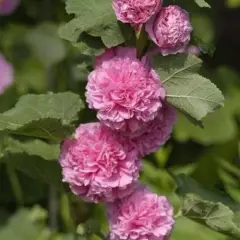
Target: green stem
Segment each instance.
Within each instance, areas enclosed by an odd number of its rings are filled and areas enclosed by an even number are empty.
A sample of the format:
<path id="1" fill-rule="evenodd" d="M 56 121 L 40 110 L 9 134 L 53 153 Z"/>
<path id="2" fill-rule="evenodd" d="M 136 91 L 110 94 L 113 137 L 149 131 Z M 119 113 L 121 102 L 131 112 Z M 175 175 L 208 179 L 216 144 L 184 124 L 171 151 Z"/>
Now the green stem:
<path id="1" fill-rule="evenodd" d="M 10 183 L 11 183 L 11 186 L 14 194 L 17 201 L 20 206 L 24 204 L 23 196 L 21 186 L 19 182 L 19 180 L 16 172 L 13 167 L 8 164 L 7 163 L 6 167 Z"/>
<path id="2" fill-rule="evenodd" d="M 61 216 L 64 223 L 66 227 L 68 232 L 74 232 L 75 230 L 75 225 L 71 212 L 70 202 L 68 197 L 67 194 L 63 193 L 61 197 L 60 208 Z"/>
<path id="3" fill-rule="evenodd" d="M 139 31 L 136 32 L 136 40 L 137 56 L 140 60 L 142 56 L 144 56 L 149 46 L 148 36 L 143 26 Z"/>

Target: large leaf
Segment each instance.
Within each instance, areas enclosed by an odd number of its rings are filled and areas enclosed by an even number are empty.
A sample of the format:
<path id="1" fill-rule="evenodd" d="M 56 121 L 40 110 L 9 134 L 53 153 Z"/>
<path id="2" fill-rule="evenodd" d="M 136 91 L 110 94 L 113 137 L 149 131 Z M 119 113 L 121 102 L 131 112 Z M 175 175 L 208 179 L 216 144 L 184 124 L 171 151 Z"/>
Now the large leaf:
<path id="1" fill-rule="evenodd" d="M 213 113 L 208 115 L 203 121 L 204 129 L 202 129 L 192 124 L 183 116 L 179 114 L 177 123 L 175 127 L 174 135 L 178 141 L 187 142 L 190 138 L 197 142 L 206 145 L 224 143 L 229 141 L 235 138 L 237 134 L 237 124 L 234 118 L 234 116 L 227 111 L 227 103 L 225 107 Z M 218 120 L 221 119 L 221 121 Z"/>
<path id="2" fill-rule="evenodd" d="M 0 133 L 8 133 L 52 139 L 57 140 L 61 140 L 72 133 L 74 127 L 72 123 L 77 120 L 78 114 L 79 112 L 84 106 L 81 100 L 78 95 L 71 93 L 68 92 L 64 93 L 59 93 L 55 94 L 51 93 L 39 95 L 35 95 L 31 94 L 23 96 L 19 101 L 14 108 L 0 115 Z"/>
<path id="3" fill-rule="evenodd" d="M 46 183 L 54 186 L 59 189 L 62 189 L 61 176 L 61 170 L 57 161 L 59 153 L 59 144 L 48 144 L 42 141 L 38 140 L 23 142 L 18 141 L 9 137 L 6 137 L 0 140 L 1 146 L 0 144 L 1 149 L 0 162 L 4 163 L 13 168 L 19 170 L 25 174 L 31 177 Z"/>
<path id="4" fill-rule="evenodd" d="M 227 196 L 216 190 L 214 191 L 210 191 L 204 188 L 197 182 L 191 178 L 182 174 L 181 174 L 176 177 L 176 179 L 178 186 L 177 192 L 179 195 L 184 196 L 188 194 L 193 194 L 198 196 L 208 201 L 215 202 L 213 203 L 221 202 L 230 208 L 234 211 L 240 211 L 240 206 L 236 204 Z"/>
<path id="5" fill-rule="evenodd" d="M 84 31 L 95 37 L 100 37 L 105 45 L 105 46 L 110 47 L 116 46 L 124 42 L 126 36 L 131 38 L 131 29 L 123 25 L 117 21 L 116 17 L 112 8 L 112 0 L 80 0 L 82 1 L 74 0 L 68 0 L 66 3 L 66 9 L 69 14 L 75 14 L 76 18 L 60 28 L 60 33 L 61 37 L 75 43 L 79 41 L 79 38 Z M 124 33 L 126 29 L 127 33 Z"/>
<path id="6" fill-rule="evenodd" d="M 173 232 L 170 239 L 173 240 L 231 240 L 225 235 L 220 233 L 213 230 L 186 217 L 182 216 L 178 218 L 177 217 L 176 222 L 174 228 L 173 227 Z"/>
<path id="7" fill-rule="evenodd" d="M 201 66 L 202 61 L 198 58 L 192 55 L 178 54 L 179 55 L 166 57 L 160 56 L 155 56 L 153 59 L 153 64 L 156 70 L 159 74 L 162 82 L 167 90 L 167 97 L 169 102 L 184 112 L 199 121 L 209 113 L 224 105 L 223 104 L 224 98 L 219 89 L 209 80 L 203 77 L 196 72 Z"/>
<path id="8" fill-rule="evenodd" d="M 216 203 L 204 200 L 192 194 L 189 194 L 185 196 L 182 208 L 183 214 L 189 218 L 199 222 L 205 224 L 209 227 L 215 230 L 229 235 L 236 238 L 240 238 L 240 227 L 237 225 L 240 224 L 235 222 L 236 219 L 234 213 L 231 209 L 220 202 Z"/>

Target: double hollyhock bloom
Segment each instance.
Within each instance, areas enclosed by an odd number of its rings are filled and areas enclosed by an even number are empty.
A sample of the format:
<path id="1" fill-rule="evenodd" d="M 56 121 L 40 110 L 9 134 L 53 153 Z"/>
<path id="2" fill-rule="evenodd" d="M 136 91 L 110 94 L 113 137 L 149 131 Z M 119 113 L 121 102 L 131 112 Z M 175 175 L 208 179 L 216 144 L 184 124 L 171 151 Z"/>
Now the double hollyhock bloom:
<path id="1" fill-rule="evenodd" d="M 86 96 L 89 107 L 97 110 L 97 116 L 100 121 L 113 130 L 120 132 L 124 135 L 139 136 L 142 132 L 142 128 L 144 124 L 155 119 L 161 107 L 166 95 L 166 91 L 162 86 L 159 78 L 156 72 L 148 66 L 148 62 L 145 56 L 142 60 L 137 59 L 136 49 L 118 47 L 120 48 L 111 49 L 98 58 L 96 62 L 95 70 L 90 73 L 88 80 Z"/>
<path id="2" fill-rule="evenodd" d="M 0 0 L 0 15 L 10 15 L 18 6 L 20 2 L 20 0 Z"/>
<path id="3" fill-rule="evenodd" d="M 7 88 L 11 85 L 12 85 L 14 77 L 13 67 L 10 63 L 9 64 L 5 58 L 1 53 L 0 55 L 0 94 L 3 94 Z"/>
<path id="4" fill-rule="evenodd" d="M 147 124 L 143 127 L 143 134 L 137 137 L 132 137 L 131 142 L 135 145 L 138 150 L 141 157 L 142 157 L 158 150 L 160 146 L 164 145 L 169 139 L 171 135 L 173 128 L 173 127 L 177 120 L 176 111 L 170 104 L 164 103 L 162 107 L 159 111 L 157 117 L 152 121 Z"/>
<path id="5" fill-rule="evenodd" d="M 146 30 L 151 38 L 159 48 L 162 54 L 165 55 L 174 54 L 178 53 L 185 52 L 187 46 L 190 40 L 191 36 L 192 27 L 190 23 L 189 16 L 187 12 L 176 5 L 171 5 L 161 9 L 161 11 L 152 18 L 150 20 L 146 25 Z"/>
<path id="6" fill-rule="evenodd" d="M 166 103 L 166 91 L 163 87 L 157 73 L 152 69 L 146 56 L 139 60 L 136 56 L 136 49 L 119 47 L 118 48 L 110 49 L 96 59 L 95 70 L 90 73 L 87 86 L 86 96 L 89 107 L 97 110 L 97 117 L 106 126 L 126 137 L 126 141 L 130 140 L 139 152 L 139 156 L 144 156 L 156 150 L 168 140 L 175 122 L 175 109 Z"/>
<path id="7" fill-rule="evenodd" d="M 107 210 L 110 228 L 109 236 L 109 240 L 166 240 L 170 234 L 174 223 L 173 216 L 173 209 L 166 197 L 155 194 L 150 191 L 144 186 L 140 185 L 131 195 L 125 198 L 107 206 Z"/>
<path id="8" fill-rule="evenodd" d="M 140 25 L 146 23 L 152 16 L 158 12 L 161 7 L 162 1 L 163 0 L 113 0 L 113 8 L 116 14 L 118 20 L 119 20 L 124 23 L 129 23 L 133 25 Z"/>
<path id="9" fill-rule="evenodd" d="M 86 200 L 95 202 L 102 201 L 106 203 L 110 228 L 108 236 L 108 240 L 168 240 L 174 223 L 173 214 L 173 209 L 166 197 L 157 195 L 138 182 L 141 164 L 139 158 L 155 151 L 169 139 L 176 120 L 176 111 L 166 100 L 166 92 L 158 75 L 151 66 L 150 53 L 140 59 L 138 58 L 136 49 L 132 48 L 116 47 L 105 51 L 102 55 L 96 58 L 94 69 L 89 75 L 86 90 L 86 98 L 89 108 L 96 110 L 99 123 L 93 123 L 83 124 L 78 127 L 73 138 L 65 140 L 61 147 L 60 162 L 63 174 L 63 181 L 67 182 L 75 194 Z M 150 37 L 158 46 L 163 55 L 173 54 L 186 51 L 192 29 L 188 14 L 179 7 L 174 5 L 162 8 L 162 0 L 113 0 L 113 7 L 119 20 L 125 23 L 129 23 L 135 27 L 146 23 L 146 29 Z"/>
<path id="10" fill-rule="evenodd" d="M 69 183 L 72 191 L 77 195 L 87 200 L 96 202 L 101 201 L 110 202 L 123 197 L 131 193 L 134 188 L 139 175 L 140 166 L 140 162 L 138 158 L 138 152 L 129 143 L 127 144 L 115 133 L 100 123 L 90 123 L 80 125 L 76 130 L 74 138 L 65 140 L 61 147 L 60 162 L 62 169 L 63 177 L 63 181 Z"/>

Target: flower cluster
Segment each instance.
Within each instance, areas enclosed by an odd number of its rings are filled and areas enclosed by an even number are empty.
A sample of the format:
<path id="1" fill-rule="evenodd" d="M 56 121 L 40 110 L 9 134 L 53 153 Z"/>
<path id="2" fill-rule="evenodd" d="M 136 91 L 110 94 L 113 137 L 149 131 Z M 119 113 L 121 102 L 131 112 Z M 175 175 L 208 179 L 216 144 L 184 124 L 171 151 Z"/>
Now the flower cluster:
<path id="1" fill-rule="evenodd" d="M 148 32 L 149 36 L 158 47 L 159 51 L 164 55 L 174 54 L 182 52 L 185 52 L 190 39 L 192 28 L 189 19 L 189 14 L 183 9 L 176 5 L 170 5 L 166 7 L 162 7 L 162 0 L 113 0 L 113 8 L 115 11 L 118 20 L 124 23 L 129 23 L 134 26 L 138 26 L 142 24 L 146 24 L 146 31 Z"/>
<path id="2" fill-rule="evenodd" d="M 9 63 L 7 61 L 3 55 L 1 53 L 0 56 L 0 70 L 1 74 L 0 85 L 0 94 L 3 94 L 8 87 L 12 84 L 14 76 L 13 69 L 12 65 Z"/>
<path id="3" fill-rule="evenodd" d="M 138 56 L 136 48 L 118 46 L 107 50 L 101 55 L 96 58 L 93 71 L 89 74 L 86 89 L 86 98 L 89 108 L 96 110 L 99 122 L 82 124 L 77 128 L 73 137 L 64 141 L 61 147 L 61 152 L 59 161 L 62 168 L 63 181 L 68 183 L 73 193 L 86 200 L 96 202 L 104 201 L 107 211 L 110 228 L 108 240 L 164 240 L 168 239 L 174 223 L 172 207 L 165 196 L 159 196 L 140 183 L 138 179 L 141 166 L 140 158 L 155 151 L 169 139 L 176 120 L 176 111 L 167 101 L 166 96 L 167 94 L 159 76 L 152 67 L 150 57 L 152 53 L 148 52 L 145 56 Z M 175 5 L 162 7 L 162 0 L 113 0 L 113 8 L 116 13 L 117 19 L 125 23 L 129 23 L 133 26 L 140 26 L 141 30 L 144 24 L 150 37 L 158 47 L 157 51 L 153 50 L 152 52 L 159 52 L 163 55 L 174 54 L 188 51 L 187 47 L 192 29 L 187 12 Z"/>

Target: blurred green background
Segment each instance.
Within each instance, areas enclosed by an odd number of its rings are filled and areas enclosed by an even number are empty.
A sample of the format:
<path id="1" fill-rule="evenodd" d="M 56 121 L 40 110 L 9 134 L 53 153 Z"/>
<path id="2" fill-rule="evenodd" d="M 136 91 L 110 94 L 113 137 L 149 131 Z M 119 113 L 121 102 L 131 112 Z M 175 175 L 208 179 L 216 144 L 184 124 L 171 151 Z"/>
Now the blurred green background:
<path id="1" fill-rule="evenodd" d="M 201 58 L 205 61 L 201 73 L 212 80 L 223 92 L 226 98 L 225 107 L 208 116 L 204 120 L 204 129 L 194 126 L 184 116 L 180 115 L 171 140 L 157 152 L 145 158 L 140 180 L 149 185 L 154 191 L 167 195 L 174 205 L 177 216 L 180 203 L 180 196 L 187 192 L 194 192 L 201 195 L 217 194 L 240 210 L 240 61 L 240 0 L 213 0 L 208 2 L 212 8 L 202 8 L 197 11 L 192 11 L 191 17 L 195 32 L 192 44 L 199 45 L 202 51 Z M 44 93 L 48 91 L 61 92 L 69 90 L 81 95 L 84 99 L 84 88 L 86 83 L 87 75 L 91 69 L 92 60 L 87 53 L 82 54 L 79 48 L 75 48 L 71 44 L 60 39 L 58 35 L 58 29 L 59 25 L 69 20 L 70 16 L 66 15 L 64 1 L 58 0 L 23 0 L 17 10 L 10 16 L 0 17 L 0 51 L 14 67 L 15 73 L 14 85 L 7 90 L 0 98 L 0 111 L 4 112 L 14 106 L 19 97 L 27 93 Z M 90 227 L 92 232 L 99 228 L 107 232 L 107 224 L 104 212 L 103 206 L 83 202 L 72 195 L 67 189 L 60 187 L 61 182 L 54 184 L 46 179 L 40 179 L 41 167 L 34 172 L 17 164 L 0 163 L 0 240 L 56 240 L 99 239 L 96 234 L 87 235 Z M 228 240 L 235 239 L 214 231 L 185 217 L 179 217 L 177 221 L 171 240 Z M 88 110 L 84 110 L 80 117 L 81 123 L 95 119 L 95 114 Z M 57 159 L 59 146 L 48 151 Z M 192 0 L 185 0 L 185 4 L 191 8 Z M 0 142 L 0 149 L 4 149 L 4 143 Z M 54 174 L 49 168 L 49 175 Z M 201 36 L 200 40 L 195 36 Z"/>

